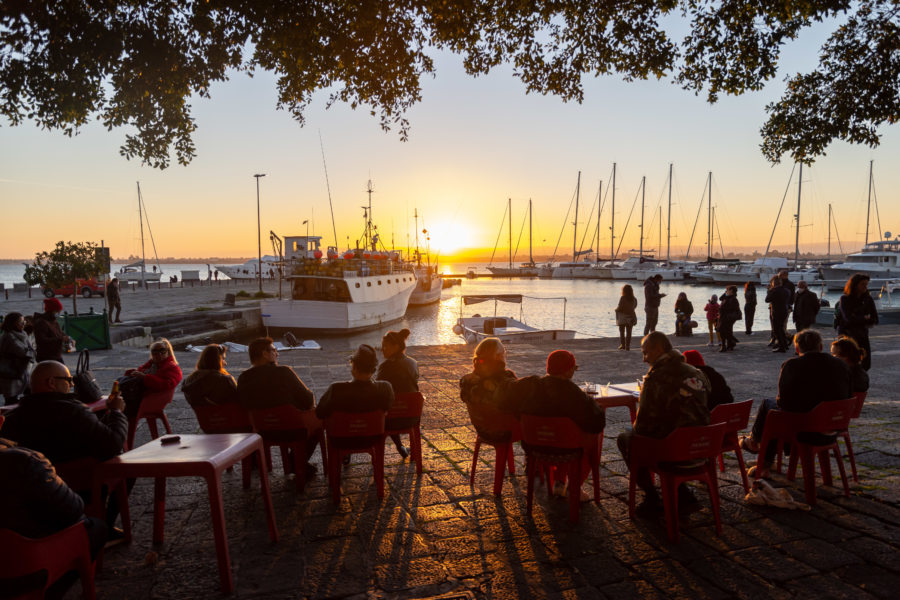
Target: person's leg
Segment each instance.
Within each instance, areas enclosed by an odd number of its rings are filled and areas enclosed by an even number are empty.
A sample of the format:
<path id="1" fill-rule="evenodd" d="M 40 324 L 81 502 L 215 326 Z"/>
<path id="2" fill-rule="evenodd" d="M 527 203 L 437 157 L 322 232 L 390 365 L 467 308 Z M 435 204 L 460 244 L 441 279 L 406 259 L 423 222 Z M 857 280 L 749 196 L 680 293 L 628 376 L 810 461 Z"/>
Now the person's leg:
<path id="1" fill-rule="evenodd" d="M 869 370 L 871 366 L 871 349 L 868 331 L 867 329 L 863 329 L 856 339 L 857 343 L 864 352 L 864 356 L 860 364 L 865 371 Z"/>
<path id="2" fill-rule="evenodd" d="M 647 328 L 650 330 L 646 333 L 655 332 L 658 320 L 658 306 L 648 310 L 647 316 L 648 318 Z"/>
<path id="3" fill-rule="evenodd" d="M 643 332 L 644 337 L 650 333 L 650 309 L 645 307 L 645 326 Z"/>
<path id="4" fill-rule="evenodd" d="M 640 468 L 636 474 L 636 484 L 645 493 L 645 498 L 644 502 L 648 504 L 660 504 L 660 497 L 653 484 L 649 471 L 645 468 Z M 618 435 L 616 440 L 619 451 L 628 466 L 630 455 L 630 445 L 634 434 L 632 428 L 628 428 Z"/>
<path id="5" fill-rule="evenodd" d="M 713 320 L 707 319 L 709 336 L 709 344 L 711 345 L 715 343 L 715 339 L 714 335 L 715 331 L 715 323 Z"/>
<path id="6" fill-rule="evenodd" d="M 769 411 L 777 408 L 776 400 L 769 398 L 762 401 L 758 409 L 755 421 L 751 429 L 751 439 L 755 444 L 759 444 L 761 441 L 766 418 Z"/>
<path id="7" fill-rule="evenodd" d="M 625 328 L 626 333 L 625 336 L 625 350 L 630 350 L 630 347 L 632 339 L 632 325 L 626 325 Z"/>
<path id="8" fill-rule="evenodd" d="M 619 349 L 624 349 L 626 344 L 625 337 L 625 326 L 623 325 L 619 325 L 618 327 L 619 331 L 619 335 L 620 341 Z"/>
<path id="9" fill-rule="evenodd" d="M 752 329 L 755 313 L 755 306 L 745 306 L 744 314 L 745 332 L 748 336 L 752 334 Z"/>

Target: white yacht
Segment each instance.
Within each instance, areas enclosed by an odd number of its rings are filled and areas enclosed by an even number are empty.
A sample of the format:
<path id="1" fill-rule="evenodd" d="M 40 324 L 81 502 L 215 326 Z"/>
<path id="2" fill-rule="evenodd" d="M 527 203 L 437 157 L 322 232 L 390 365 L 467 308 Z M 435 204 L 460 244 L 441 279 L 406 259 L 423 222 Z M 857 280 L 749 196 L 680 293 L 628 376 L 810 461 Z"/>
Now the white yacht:
<path id="1" fill-rule="evenodd" d="M 800 281 L 805 281 L 809 283 L 818 283 L 820 278 L 817 269 L 791 269 L 786 258 L 780 257 L 762 257 L 757 259 L 752 263 L 741 263 L 734 265 L 714 266 L 708 270 L 691 272 L 691 277 L 699 282 L 733 284 L 743 284 L 750 281 L 758 285 L 766 286 L 771 278 L 783 270 L 788 270 L 788 279 L 796 284 Z"/>
<path id="2" fill-rule="evenodd" d="M 259 275 L 259 259 L 253 258 L 240 265 L 216 265 L 214 268 L 231 279 L 246 280 L 257 280 Z M 264 255 L 262 258 L 262 279 L 278 279 L 278 265 L 279 261 L 278 257 L 270 255 Z"/>
<path id="3" fill-rule="evenodd" d="M 118 272 L 113 273 L 114 277 L 118 278 L 120 282 L 159 282 L 161 277 L 161 269 L 155 268 L 148 270 L 143 260 L 122 266 Z"/>
<path id="4" fill-rule="evenodd" d="M 890 232 L 886 232 L 884 241 L 871 242 L 865 245 L 861 251 L 849 255 L 845 258 L 844 262 L 820 268 L 821 276 L 829 289 L 842 289 L 850 277 L 856 273 L 866 273 L 870 278 L 870 282 L 873 287 L 882 285 L 888 280 L 900 278 L 900 237 L 896 237 L 892 241 Z"/>

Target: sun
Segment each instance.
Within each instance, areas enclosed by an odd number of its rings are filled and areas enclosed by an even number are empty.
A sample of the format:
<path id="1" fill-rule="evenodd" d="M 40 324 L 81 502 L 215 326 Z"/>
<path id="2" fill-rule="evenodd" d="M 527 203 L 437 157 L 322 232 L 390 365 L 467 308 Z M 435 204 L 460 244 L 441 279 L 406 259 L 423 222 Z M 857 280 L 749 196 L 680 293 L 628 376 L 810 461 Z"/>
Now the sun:
<path id="1" fill-rule="evenodd" d="M 437 223 L 425 228 L 419 232 L 420 245 L 426 245 L 426 239 L 432 255 L 439 254 L 444 257 L 452 256 L 473 247 L 474 238 L 472 229 L 460 224 L 451 225 L 442 223 Z"/>

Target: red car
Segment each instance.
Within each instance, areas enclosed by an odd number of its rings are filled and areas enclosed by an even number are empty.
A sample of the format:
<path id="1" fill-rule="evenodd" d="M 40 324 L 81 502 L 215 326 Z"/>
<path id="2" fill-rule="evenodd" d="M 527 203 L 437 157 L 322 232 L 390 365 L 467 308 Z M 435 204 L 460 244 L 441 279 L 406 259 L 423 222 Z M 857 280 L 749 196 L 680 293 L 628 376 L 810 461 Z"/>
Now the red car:
<path id="1" fill-rule="evenodd" d="M 104 283 L 100 282 L 93 278 L 89 279 L 77 279 L 77 289 L 79 294 L 85 298 L 90 298 L 94 295 L 105 296 L 105 288 Z M 54 289 L 47 287 L 44 288 L 43 293 L 48 298 L 58 295 L 65 297 L 70 297 L 73 293 L 73 287 L 70 283 L 69 285 Z"/>

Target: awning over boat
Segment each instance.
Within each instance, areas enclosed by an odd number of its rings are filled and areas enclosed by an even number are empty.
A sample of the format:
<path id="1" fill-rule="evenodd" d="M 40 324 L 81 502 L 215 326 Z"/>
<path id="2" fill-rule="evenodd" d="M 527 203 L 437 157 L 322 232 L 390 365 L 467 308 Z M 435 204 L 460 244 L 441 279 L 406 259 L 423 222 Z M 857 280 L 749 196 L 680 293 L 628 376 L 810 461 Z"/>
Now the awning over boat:
<path id="1" fill-rule="evenodd" d="M 487 301 L 494 300 L 498 300 L 504 302 L 521 304 L 523 300 L 523 296 L 520 294 L 502 294 L 498 295 L 466 295 L 462 296 L 463 303 L 466 305 L 476 304 Z"/>
<path id="2" fill-rule="evenodd" d="M 140 260 L 133 263 L 125 265 L 124 266 L 123 268 L 139 268 L 144 265 L 144 260 Z"/>

